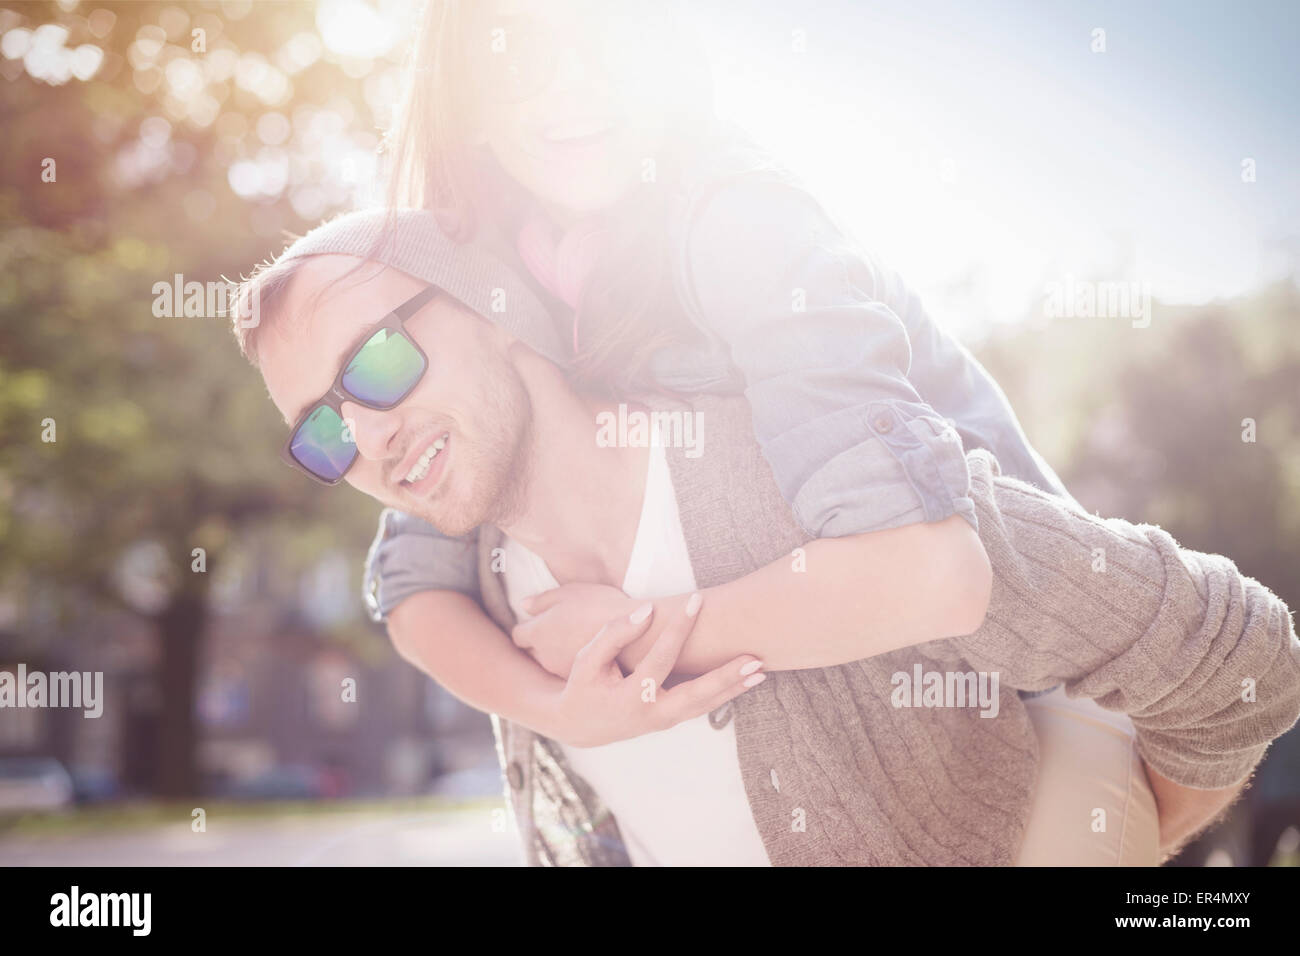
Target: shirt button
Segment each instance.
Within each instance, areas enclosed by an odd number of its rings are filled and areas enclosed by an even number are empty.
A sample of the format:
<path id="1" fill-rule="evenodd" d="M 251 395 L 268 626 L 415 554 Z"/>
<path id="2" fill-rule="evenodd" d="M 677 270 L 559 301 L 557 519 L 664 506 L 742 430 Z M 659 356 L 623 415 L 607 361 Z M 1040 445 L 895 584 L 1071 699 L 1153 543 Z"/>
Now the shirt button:
<path id="1" fill-rule="evenodd" d="M 886 417 L 882 416 L 875 421 L 875 427 L 877 431 L 886 434 L 892 431 L 893 425 L 892 420 Z"/>
<path id="2" fill-rule="evenodd" d="M 522 788 L 523 782 L 523 773 L 521 768 L 517 761 L 511 761 L 507 769 L 507 780 L 513 789 L 518 790 Z"/>
<path id="3" fill-rule="evenodd" d="M 775 790 L 779 791 L 780 789 L 778 776 L 775 768 L 770 768 L 770 776 L 771 782 Z"/>

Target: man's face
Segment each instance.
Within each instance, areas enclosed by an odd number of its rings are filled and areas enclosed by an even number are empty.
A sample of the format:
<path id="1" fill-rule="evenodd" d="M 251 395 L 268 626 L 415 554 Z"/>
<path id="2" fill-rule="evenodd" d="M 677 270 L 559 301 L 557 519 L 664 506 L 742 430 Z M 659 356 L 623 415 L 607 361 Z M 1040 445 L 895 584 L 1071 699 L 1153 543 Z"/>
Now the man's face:
<path id="1" fill-rule="evenodd" d="M 448 297 L 440 294 L 405 323 L 405 329 L 427 354 L 429 366 L 413 391 L 394 409 L 380 412 L 346 400 L 340 409 L 356 441 L 358 456 L 345 481 L 380 501 L 426 519 L 446 535 L 463 535 L 483 523 L 507 521 L 521 504 L 532 448 L 532 407 L 529 394 L 508 353 L 512 340 L 501 330 Z M 273 400 L 289 426 L 330 387 L 342 363 L 372 325 L 426 287 L 423 282 L 397 270 L 370 263 L 334 284 L 359 262 L 348 255 L 313 256 L 300 268 L 259 342 L 260 367 Z M 437 441 L 446 438 L 431 461 L 427 459 Z"/>

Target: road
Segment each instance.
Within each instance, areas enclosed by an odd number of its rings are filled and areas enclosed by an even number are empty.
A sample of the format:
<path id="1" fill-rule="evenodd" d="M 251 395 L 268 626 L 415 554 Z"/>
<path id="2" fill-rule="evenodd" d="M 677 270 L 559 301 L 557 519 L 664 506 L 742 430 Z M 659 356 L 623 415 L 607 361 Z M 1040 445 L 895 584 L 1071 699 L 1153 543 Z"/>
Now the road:
<path id="1" fill-rule="evenodd" d="M 0 836 L 0 865 L 115 866 L 376 866 L 474 865 L 517 866 L 522 864 L 518 838 L 511 829 L 502 830 L 501 812 L 480 808 L 419 813 L 317 813 L 259 818 L 208 816 L 206 832 L 193 833 L 188 822 L 160 825 L 121 827 L 110 831 Z"/>

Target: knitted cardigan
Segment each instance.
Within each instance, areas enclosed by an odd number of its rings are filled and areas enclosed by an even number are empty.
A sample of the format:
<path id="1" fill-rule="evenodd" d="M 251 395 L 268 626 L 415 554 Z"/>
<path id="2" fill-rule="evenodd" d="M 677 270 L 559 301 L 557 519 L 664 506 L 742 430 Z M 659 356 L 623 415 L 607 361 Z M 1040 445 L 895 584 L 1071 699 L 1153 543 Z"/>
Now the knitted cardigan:
<path id="1" fill-rule="evenodd" d="M 1160 528 L 1101 518 L 999 473 L 996 460 L 982 450 L 968 453 L 980 536 L 993 568 L 992 598 L 984 625 L 970 636 L 935 641 L 835 667 L 769 673 L 768 679 L 709 716 L 715 728 L 734 718 L 737 754 L 750 807 L 772 865 L 1008 865 L 1015 859 L 1026 823 L 1037 770 L 1037 740 L 1018 692 L 1042 690 L 1064 683 L 1068 695 L 1093 697 L 1102 706 L 1131 715 L 1141 756 L 1160 774 L 1185 786 L 1210 789 L 1239 783 L 1255 768 L 1270 743 L 1300 717 L 1300 648 L 1285 604 L 1225 558 L 1184 550 Z M 704 589 L 743 576 L 806 543 L 754 439 L 748 403 L 741 397 L 700 396 L 684 404 L 657 396 L 645 401 L 656 410 L 697 410 L 707 421 L 705 454 L 689 459 L 679 447 L 666 450 L 696 582 Z M 493 716 L 509 804 L 532 865 L 627 865 L 628 859 L 615 821 L 592 788 L 567 767 L 561 748 L 550 739 Z M 913 674 L 918 663 L 923 671 L 999 673 L 998 715 L 987 718 L 977 706 L 899 707 L 892 703 L 895 673 Z M 492 571 L 492 550 L 503 541 L 500 530 L 483 527 L 479 537 L 479 580 L 484 609 L 506 631 L 514 624 L 500 576 Z"/>

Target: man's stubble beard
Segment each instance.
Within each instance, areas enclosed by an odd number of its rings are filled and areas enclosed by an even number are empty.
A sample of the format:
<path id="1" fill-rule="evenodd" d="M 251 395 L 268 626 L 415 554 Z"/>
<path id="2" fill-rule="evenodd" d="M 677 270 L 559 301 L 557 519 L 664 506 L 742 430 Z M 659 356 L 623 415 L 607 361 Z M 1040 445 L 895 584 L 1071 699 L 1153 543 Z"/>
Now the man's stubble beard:
<path id="1" fill-rule="evenodd" d="M 465 501 L 449 508 L 433 502 L 418 515 L 448 536 L 461 538 L 483 524 L 502 526 L 516 520 L 525 510 L 534 467 L 532 462 L 537 453 L 532 402 L 526 387 L 514 366 L 503 356 L 491 371 L 485 369 L 484 385 L 473 404 L 478 410 L 479 436 L 471 446 L 459 446 L 453 467 L 463 474 L 469 474 L 473 484 Z"/>

